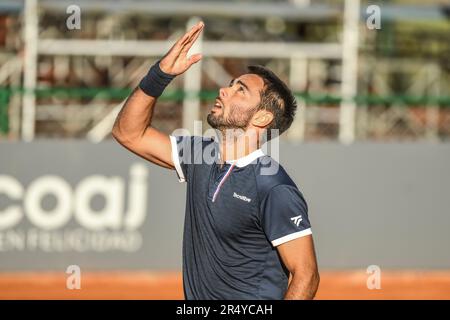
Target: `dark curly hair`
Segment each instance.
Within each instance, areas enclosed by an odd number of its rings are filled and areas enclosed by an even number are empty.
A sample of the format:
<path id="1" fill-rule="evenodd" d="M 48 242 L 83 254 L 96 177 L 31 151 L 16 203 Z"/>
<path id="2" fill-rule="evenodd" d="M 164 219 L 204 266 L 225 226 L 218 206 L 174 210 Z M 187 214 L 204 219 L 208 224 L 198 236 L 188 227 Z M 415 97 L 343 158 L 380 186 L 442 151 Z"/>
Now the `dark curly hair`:
<path id="1" fill-rule="evenodd" d="M 260 76 L 264 82 L 264 88 L 261 92 L 261 101 L 258 110 L 267 110 L 273 114 L 274 118 L 267 128 L 267 138 L 268 140 L 272 139 L 271 133 L 271 129 L 279 129 L 279 136 L 290 127 L 294 119 L 297 108 L 297 104 L 294 96 L 286 84 L 274 73 L 266 67 L 259 65 L 252 65 L 247 67 L 250 74 L 254 74 Z"/>

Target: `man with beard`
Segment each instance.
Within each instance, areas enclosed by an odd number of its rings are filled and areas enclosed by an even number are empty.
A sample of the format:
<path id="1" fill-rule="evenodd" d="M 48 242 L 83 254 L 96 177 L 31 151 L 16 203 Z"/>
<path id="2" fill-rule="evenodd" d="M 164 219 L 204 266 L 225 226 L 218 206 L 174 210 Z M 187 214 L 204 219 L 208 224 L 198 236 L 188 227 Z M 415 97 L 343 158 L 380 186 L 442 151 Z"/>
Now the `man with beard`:
<path id="1" fill-rule="evenodd" d="M 183 239 L 183 283 L 185 299 L 313 299 L 317 290 L 319 278 L 307 206 L 302 194 L 283 168 L 260 149 L 264 137 L 277 129 L 281 135 L 292 124 L 297 105 L 289 89 L 273 72 L 262 66 L 250 66 L 248 72 L 231 81 L 228 87 L 221 88 L 207 119 L 209 124 L 220 134 L 218 139 L 194 136 L 169 136 L 151 126 L 152 115 L 156 100 L 174 77 L 183 73 L 202 58 L 201 53 L 187 57 L 187 53 L 205 26 L 201 21 L 177 41 L 164 57 L 153 66 L 130 96 L 117 117 L 112 133 L 117 141 L 132 152 L 158 165 L 176 170 L 179 180 L 187 183 L 186 211 Z"/>

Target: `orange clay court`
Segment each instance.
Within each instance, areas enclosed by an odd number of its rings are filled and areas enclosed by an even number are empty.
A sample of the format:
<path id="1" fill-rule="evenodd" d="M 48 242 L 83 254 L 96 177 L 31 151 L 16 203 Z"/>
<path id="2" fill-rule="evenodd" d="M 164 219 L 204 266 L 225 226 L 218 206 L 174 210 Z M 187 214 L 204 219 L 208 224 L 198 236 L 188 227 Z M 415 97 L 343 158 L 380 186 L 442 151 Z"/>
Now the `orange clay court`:
<path id="1" fill-rule="evenodd" d="M 98 272 L 82 273 L 81 284 L 81 289 L 77 290 L 66 289 L 66 280 L 68 275 L 63 272 L 21 273 L 0 273 L 0 299 L 183 299 L 182 281 L 181 272 L 116 272 Z M 450 299 L 450 271 L 383 271 L 381 277 L 381 289 L 367 290 L 366 282 L 368 275 L 363 271 L 321 271 L 321 284 L 315 299 L 446 299 Z"/>

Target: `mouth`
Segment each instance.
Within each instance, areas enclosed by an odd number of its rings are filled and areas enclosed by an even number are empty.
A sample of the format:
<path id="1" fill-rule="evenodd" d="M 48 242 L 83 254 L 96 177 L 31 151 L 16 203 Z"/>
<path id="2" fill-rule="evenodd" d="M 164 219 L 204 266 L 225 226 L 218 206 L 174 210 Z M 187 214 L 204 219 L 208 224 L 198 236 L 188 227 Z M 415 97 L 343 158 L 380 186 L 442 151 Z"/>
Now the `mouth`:
<path id="1" fill-rule="evenodd" d="M 216 99 L 213 108 L 222 109 L 223 107 L 219 99 Z"/>

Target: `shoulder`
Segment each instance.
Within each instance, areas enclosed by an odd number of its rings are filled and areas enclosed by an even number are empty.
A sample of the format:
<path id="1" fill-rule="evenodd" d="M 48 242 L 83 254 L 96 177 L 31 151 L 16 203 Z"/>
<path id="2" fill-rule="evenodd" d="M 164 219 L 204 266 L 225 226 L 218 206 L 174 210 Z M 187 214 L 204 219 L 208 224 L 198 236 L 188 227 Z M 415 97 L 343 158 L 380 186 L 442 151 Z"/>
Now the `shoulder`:
<path id="1" fill-rule="evenodd" d="M 256 169 L 256 180 L 258 196 L 258 201 L 260 218 L 273 223 L 273 219 L 266 220 L 268 216 L 276 218 L 289 216 L 288 222 L 293 213 L 302 213 L 306 218 L 308 210 L 308 205 L 302 193 L 283 167 L 275 160 L 268 156 L 263 156 L 260 160 Z"/>
<path id="2" fill-rule="evenodd" d="M 280 164 L 270 156 L 266 155 L 259 158 L 256 166 L 255 167 L 255 173 L 258 196 L 260 200 L 264 199 L 270 191 L 275 189 L 279 190 L 287 188 L 288 189 L 298 189 L 297 186 L 286 171 L 281 164 Z"/>

